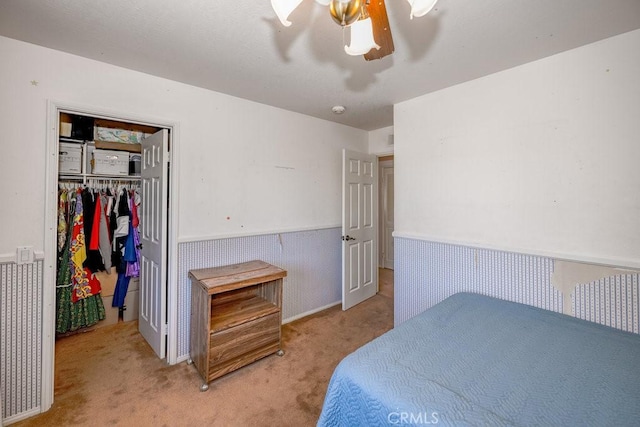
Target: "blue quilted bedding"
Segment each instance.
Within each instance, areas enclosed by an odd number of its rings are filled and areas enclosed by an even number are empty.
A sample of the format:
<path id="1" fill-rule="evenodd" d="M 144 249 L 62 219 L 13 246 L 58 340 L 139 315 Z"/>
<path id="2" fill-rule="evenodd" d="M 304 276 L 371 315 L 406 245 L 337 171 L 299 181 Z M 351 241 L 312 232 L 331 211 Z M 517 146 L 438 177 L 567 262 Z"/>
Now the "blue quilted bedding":
<path id="1" fill-rule="evenodd" d="M 332 374 L 318 426 L 436 425 L 482 426 L 640 426 L 640 336 L 534 307 L 470 293 L 461 293 L 452 296 L 359 349 L 342 360 Z"/>

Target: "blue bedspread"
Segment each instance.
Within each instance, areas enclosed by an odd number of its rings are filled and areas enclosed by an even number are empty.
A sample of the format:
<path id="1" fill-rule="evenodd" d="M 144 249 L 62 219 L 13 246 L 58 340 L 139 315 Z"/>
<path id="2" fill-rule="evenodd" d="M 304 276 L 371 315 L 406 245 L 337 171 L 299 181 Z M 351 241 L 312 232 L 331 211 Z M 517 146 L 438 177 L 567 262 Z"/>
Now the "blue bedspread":
<path id="1" fill-rule="evenodd" d="M 332 374 L 318 426 L 434 425 L 487 426 L 640 426 L 640 336 L 534 307 L 470 293 L 459 293 L 445 300 L 364 346 L 342 360 Z"/>

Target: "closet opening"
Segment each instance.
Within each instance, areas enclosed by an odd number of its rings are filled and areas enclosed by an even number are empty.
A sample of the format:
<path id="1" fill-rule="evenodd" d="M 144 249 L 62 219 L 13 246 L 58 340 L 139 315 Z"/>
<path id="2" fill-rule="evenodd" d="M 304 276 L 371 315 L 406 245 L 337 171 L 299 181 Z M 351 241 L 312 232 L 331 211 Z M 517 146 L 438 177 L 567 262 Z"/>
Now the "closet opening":
<path id="1" fill-rule="evenodd" d="M 53 199 L 55 190 L 55 218 L 51 218 L 55 246 L 56 260 L 49 264 L 56 269 L 51 281 L 55 289 L 55 298 L 50 303 L 49 315 L 44 311 L 45 324 L 53 321 L 50 353 L 44 342 L 43 363 L 43 410 L 47 410 L 53 401 L 55 345 L 60 340 L 72 340 L 82 332 L 84 342 L 97 328 L 114 328 L 109 332 L 131 331 L 132 322 L 137 322 L 138 330 L 160 359 L 167 358 L 167 324 L 171 307 L 168 301 L 168 269 L 171 252 L 169 245 L 173 225 L 169 189 L 170 185 L 169 168 L 171 153 L 169 149 L 174 127 L 127 120 L 58 107 L 54 109 L 56 122 L 52 146 L 57 154 L 57 174 L 49 173 L 48 192 Z"/>

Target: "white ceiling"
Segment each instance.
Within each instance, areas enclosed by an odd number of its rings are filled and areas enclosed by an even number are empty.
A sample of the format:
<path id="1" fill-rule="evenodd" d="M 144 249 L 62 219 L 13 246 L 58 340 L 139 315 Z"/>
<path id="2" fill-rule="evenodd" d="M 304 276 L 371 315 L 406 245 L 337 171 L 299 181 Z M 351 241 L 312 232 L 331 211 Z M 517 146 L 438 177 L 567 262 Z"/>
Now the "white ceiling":
<path id="1" fill-rule="evenodd" d="M 270 105 L 367 130 L 393 125 L 393 104 L 408 99 L 612 36 L 640 28 L 640 0 L 440 0 L 430 15 L 409 20 L 409 3 L 404 0 L 387 0 L 387 8 L 396 50 L 392 56 L 371 62 L 344 54 L 342 29 L 330 19 L 327 8 L 311 0 L 305 0 L 290 16 L 293 26 L 286 28 L 281 25 L 267 0 L 0 0 L 0 35 L 40 45 Z M 330 112 L 333 105 L 345 105 L 348 111 L 339 116 Z"/>

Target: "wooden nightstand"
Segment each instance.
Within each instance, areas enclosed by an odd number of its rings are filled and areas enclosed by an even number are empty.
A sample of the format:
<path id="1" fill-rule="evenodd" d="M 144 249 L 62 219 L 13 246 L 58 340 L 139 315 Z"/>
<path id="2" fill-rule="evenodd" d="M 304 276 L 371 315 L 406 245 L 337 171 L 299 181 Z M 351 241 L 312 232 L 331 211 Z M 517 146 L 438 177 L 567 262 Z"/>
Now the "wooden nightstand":
<path id="1" fill-rule="evenodd" d="M 283 278 L 287 275 L 287 271 L 262 261 L 257 260 L 248 262 L 220 267 L 194 270 L 189 272 L 191 283 L 190 363 L 194 363 L 204 382 L 201 387 L 201 391 L 206 391 L 210 381 L 273 353 L 284 354 L 281 347 L 282 295 Z"/>

